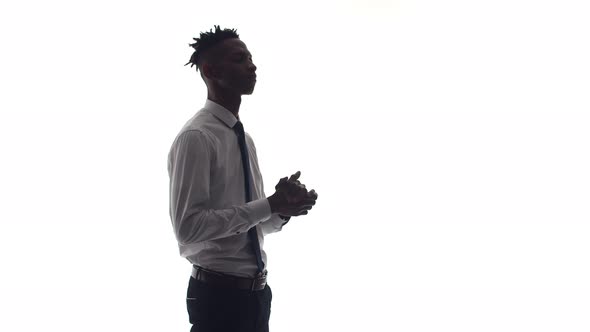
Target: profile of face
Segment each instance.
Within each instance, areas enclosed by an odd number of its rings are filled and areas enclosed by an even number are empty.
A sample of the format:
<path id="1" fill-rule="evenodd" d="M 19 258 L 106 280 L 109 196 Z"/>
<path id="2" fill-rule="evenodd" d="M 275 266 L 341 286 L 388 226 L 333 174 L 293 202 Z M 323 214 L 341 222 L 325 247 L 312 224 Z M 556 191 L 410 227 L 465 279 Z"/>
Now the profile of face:
<path id="1" fill-rule="evenodd" d="M 237 38 L 231 38 L 223 41 L 217 44 L 210 55 L 211 62 L 203 64 L 202 71 L 206 78 L 206 83 L 210 88 L 221 89 L 227 92 L 238 95 L 249 95 L 253 92 L 256 82 L 256 67 L 252 61 L 252 56 L 244 42 Z"/>

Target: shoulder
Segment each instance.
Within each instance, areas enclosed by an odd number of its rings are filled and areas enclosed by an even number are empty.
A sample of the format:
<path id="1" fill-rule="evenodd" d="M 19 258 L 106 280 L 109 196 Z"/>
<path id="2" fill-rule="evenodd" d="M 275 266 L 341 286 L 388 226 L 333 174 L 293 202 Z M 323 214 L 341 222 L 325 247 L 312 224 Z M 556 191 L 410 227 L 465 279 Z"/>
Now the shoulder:
<path id="1" fill-rule="evenodd" d="M 173 142 L 170 151 L 170 155 L 175 154 L 176 155 L 188 153 L 198 153 L 207 152 L 209 151 L 207 140 L 203 132 L 197 129 L 184 129 L 179 132 Z"/>
<path id="2" fill-rule="evenodd" d="M 191 143 L 200 143 L 205 142 L 207 141 L 206 134 L 200 129 L 185 129 L 181 131 L 180 131 L 177 136 L 173 144 L 174 145 L 184 144 Z"/>
<path id="3" fill-rule="evenodd" d="M 202 110 L 198 112 L 184 124 L 182 128 L 173 141 L 172 148 L 182 144 L 202 145 L 210 147 L 214 145 L 215 138 L 208 125 L 210 121 L 209 116 L 210 114 Z"/>
<path id="4" fill-rule="evenodd" d="M 245 132 L 245 135 L 248 146 L 249 146 L 255 149 L 255 147 L 254 140 L 253 140 L 251 135 L 247 132 Z"/>

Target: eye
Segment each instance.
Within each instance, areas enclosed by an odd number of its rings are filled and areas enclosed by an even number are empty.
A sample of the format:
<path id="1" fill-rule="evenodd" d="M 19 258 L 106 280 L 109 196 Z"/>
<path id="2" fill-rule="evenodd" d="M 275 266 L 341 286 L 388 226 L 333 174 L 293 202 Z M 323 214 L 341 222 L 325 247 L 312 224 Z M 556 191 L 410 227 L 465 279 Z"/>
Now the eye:
<path id="1" fill-rule="evenodd" d="M 253 61 L 251 56 L 248 57 L 248 56 L 244 54 L 242 55 L 241 55 L 235 58 L 235 61 L 238 62 L 245 61 L 243 60 L 249 59 L 251 63 Z"/>

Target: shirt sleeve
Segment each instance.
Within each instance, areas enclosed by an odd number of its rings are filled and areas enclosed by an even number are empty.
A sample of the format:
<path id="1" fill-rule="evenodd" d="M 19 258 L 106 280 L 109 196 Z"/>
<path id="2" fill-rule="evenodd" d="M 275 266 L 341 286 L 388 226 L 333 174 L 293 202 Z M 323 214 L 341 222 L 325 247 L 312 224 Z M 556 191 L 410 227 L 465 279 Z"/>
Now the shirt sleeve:
<path id="1" fill-rule="evenodd" d="M 278 213 L 273 213 L 269 219 L 261 223 L 260 226 L 262 230 L 263 235 L 281 231 L 283 226 L 289 222 L 290 216 L 281 217 Z M 258 165 L 258 161 L 256 147 L 250 134 L 246 133 L 247 138 L 249 142 L 249 146 L 251 147 L 251 152 L 256 161 Z M 266 195 L 264 189 L 264 183 L 262 175 L 261 178 L 261 187 L 262 195 L 266 200 Z"/>
<path id="2" fill-rule="evenodd" d="M 289 218 L 286 220 L 282 219 L 279 214 L 272 214 L 270 218 L 266 221 L 260 224 L 263 234 L 266 235 L 272 233 L 281 231 L 284 225 L 288 223 L 288 219 L 290 219 L 290 216 L 285 218 Z"/>
<path id="3" fill-rule="evenodd" d="M 263 235 L 266 235 L 272 233 L 281 231 L 283 226 L 288 223 L 291 216 L 282 217 L 277 213 L 273 213 L 269 219 L 261 223 L 260 226 L 262 229 Z M 264 182 L 261 176 L 261 189 L 264 197 L 265 195 L 264 189 Z M 285 219 L 282 218 L 287 218 Z"/>
<path id="4" fill-rule="evenodd" d="M 227 237 L 246 232 L 251 228 L 271 217 L 270 205 L 267 199 L 263 198 L 230 208 L 217 210 L 208 208 L 210 199 L 210 173 L 211 157 L 204 134 L 197 130 L 190 130 L 180 134 L 173 144 L 169 155 L 168 168 L 170 179 L 170 215 L 176 237 L 179 244 L 184 245 Z"/>

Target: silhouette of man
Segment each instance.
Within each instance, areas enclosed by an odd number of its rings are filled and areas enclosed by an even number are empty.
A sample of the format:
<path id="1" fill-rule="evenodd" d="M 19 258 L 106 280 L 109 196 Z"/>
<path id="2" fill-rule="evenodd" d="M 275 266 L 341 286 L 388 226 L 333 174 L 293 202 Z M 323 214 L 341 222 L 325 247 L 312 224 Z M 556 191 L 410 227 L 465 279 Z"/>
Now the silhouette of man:
<path id="1" fill-rule="evenodd" d="M 297 172 L 289 178 L 282 178 L 275 187 L 276 192 L 267 198 L 265 194 L 254 143 L 251 136 L 245 132 L 238 114 L 242 95 L 252 95 L 256 82 L 256 69 L 251 54 L 234 29 L 221 29 L 215 25 L 215 31 L 201 33 L 194 44 L 188 44 L 195 49 L 188 64 L 195 65 L 207 87 L 208 95 L 204 106 L 184 125 L 172 144 L 168 157 L 168 171 L 170 178 L 170 216 L 180 252 L 193 266 L 187 292 L 187 306 L 192 332 L 255 332 L 268 331 L 272 293 L 266 281 L 268 271 L 266 270 L 267 256 L 263 249 L 264 235 L 282 230 L 292 216 L 305 215 L 314 206 L 318 196 L 315 190 L 309 191 L 298 179 L 301 173 Z"/>

